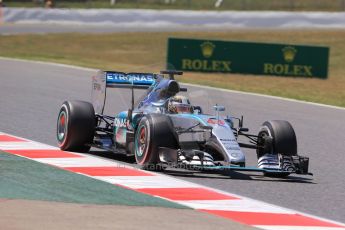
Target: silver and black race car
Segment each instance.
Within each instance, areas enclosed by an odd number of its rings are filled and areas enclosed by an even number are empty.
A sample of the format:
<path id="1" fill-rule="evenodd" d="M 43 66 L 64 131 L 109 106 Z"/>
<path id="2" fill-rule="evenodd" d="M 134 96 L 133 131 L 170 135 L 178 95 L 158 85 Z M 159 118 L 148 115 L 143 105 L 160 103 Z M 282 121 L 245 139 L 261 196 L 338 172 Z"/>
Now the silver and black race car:
<path id="1" fill-rule="evenodd" d="M 248 134 L 248 129 L 243 127 L 243 117 L 239 118 L 221 115 L 225 110 L 224 106 L 218 105 L 213 106 L 214 114 L 204 114 L 201 106 L 192 105 L 188 99 L 178 93 L 188 91 L 175 80 L 175 75 L 183 75 L 178 71 L 163 71 L 159 74 L 145 73 L 127 73 L 111 71 L 99 71 L 92 79 L 92 103 L 81 101 L 65 101 L 60 110 L 57 122 L 57 138 L 59 146 L 62 150 L 86 152 L 92 147 L 103 149 L 117 154 L 134 155 L 138 165 L 145 169 L 156 170 L 171 167 L 199 170 L 220 170 L 259 171 L 268 176 L 284 177 L 292 173 L 301 174 L 310 174 L 308 171 L 309 157 L 298 156 L 296 136 L 293 128 L 289 122 L 280 120 L 264 121 L 258 135 Z M 107 92 L 111 88 L 127 88 L 131 90 L 131 105 L 129 109 L 113 116 L 103 115 Z M 258 163 L 257 167 L 246 167 L 246 161 L 243 148 L 256 149 Z M 135 102 L 134 89 L 145 89 L 145 94 Z M 239 136 L 247 137 L 247 143 L 239 142 Z"/>

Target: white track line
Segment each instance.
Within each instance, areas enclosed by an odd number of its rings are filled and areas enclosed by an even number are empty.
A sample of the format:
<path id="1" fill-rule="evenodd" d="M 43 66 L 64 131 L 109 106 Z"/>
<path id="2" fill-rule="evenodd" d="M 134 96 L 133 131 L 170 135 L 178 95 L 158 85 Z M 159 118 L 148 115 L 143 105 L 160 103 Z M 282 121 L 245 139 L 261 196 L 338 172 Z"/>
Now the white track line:
<path id="1" fill-rule="evenodd" d="M 132 189 L 151 188 L 198 188 L 201 186 L 185 181 L 177 180 L 174 178 L 166 177 L 168 176 L 157 174 L 159 175 L 151 176 L 94 176 L 94 178 L 110 183 L 115 184 L 123 185 Z"/>
<path id="2" fill-rule="evenodd" d="M 35 142 L 13 142 L 9 141 L 11 142 L 0 142 L 0 149 L 5 150 L 3 151 L 14 150 L 41 150 L 39 149 L 45 150 L 49 149 L 50 150 L 58 150 L 58 148 L 44 144 Z"/>
<path id="3" fill-rule="evenodd" d="M 195 209 L 222 210 L 244 212 L 251 212 L 274 213 L 294 214 L 297 212 L 283 208 L 263 202 L 253 200 L 243 199 L 237 200 L 213 200 L 191 201 L 183 201 L 179 202 L 179 203 Z"/>
<path id="4" fill-rule="evenodd" d="M 104 166 L 104 167 L 108 166 L 117 167 L 121 167 L 121 164 L 117 163 L 117 162 L 105 160 L 93 157 L 90 157 L 86 155 L 87 156 L 85 156 L 81 158 L 77 157 L 71 158 L 38 158 L 32 159 L 39 162 L 56 166 L 61 167 L 97 167 Z"/>
<path id="5" fill-rule="evenodd" d="M 280 226 L 274 225 L 276 226 L 260 225 L 254 225 L 254 227 L 260 228 L 268 230 L 344 230 L 344 228 L 334 227 L 326 227 L 308 226 Z"/>

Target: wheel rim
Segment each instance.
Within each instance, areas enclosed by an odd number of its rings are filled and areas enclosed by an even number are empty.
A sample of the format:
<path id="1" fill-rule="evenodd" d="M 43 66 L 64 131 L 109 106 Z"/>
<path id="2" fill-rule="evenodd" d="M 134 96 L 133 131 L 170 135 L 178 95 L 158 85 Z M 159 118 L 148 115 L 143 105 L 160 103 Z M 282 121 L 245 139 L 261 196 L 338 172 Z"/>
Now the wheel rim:
<path id="1" fill-rule="evenodd" d="M 261 131 L 260 131 L 258 135 L 258 139 L 263 139 L 271 135 L 270 134 L 267 130 L 263 130 Z M 258 156 L 263 156 L 261 155 L 268 153 L 264 150 L 260 149 L 259 151 L 258 149 Z M 272 152 L 272 149 L 271 150 Z"/>
<path id="2" fill-rule="evenodd" d="M 63 142 L 64 138 L 65 139 L 67 131 L 67 116 L 65 112 L 63 110 L 60 114 L 58 119 L 57 136 L 59 142 Z"/>
<path id="3" fill-rule="evenodd" d="M 146 130 L 145 126 L 141 126 L 139 129 L 138 133 L 138 137 L 136 143 L 136 151 L 137 149 L 136 153 L 139 157 L 143 156 L 144 153 L 146 148 Z"/>

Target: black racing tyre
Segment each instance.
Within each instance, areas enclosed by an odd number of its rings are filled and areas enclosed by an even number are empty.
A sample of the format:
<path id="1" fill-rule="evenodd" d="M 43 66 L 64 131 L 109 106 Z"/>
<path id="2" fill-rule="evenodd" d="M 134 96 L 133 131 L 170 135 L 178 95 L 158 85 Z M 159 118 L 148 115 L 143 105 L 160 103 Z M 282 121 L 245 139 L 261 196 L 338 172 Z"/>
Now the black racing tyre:
<path id="1" fill-rule="evenodd" d="M 148 114 L 141 119 L 135 134 L 134 147 L 135 158 L 138 165 L 139 165 L 144 169 L 155 171 L 163 169 L 160 163 L 159 158 L 159 147 L 165 147 L 175 149 L 178 147 L 177 134 L 175 133 L 171 119 L 167 116 L 162 114 Z"/>
<path id="2" fill-rule="evenodd" d="M 297 143 L 296 136 L 294 130 L 292 126 L 288 121 L 280 120 L 273 120 L 271 121 L 267 121 L 263 123 L 262 127 L 259 132 L 258 137 L 258 143 L 264 145 L 265 147 L 264 149 L 260 148 L 257 148 L 257 153 L 258 159 L 263 155 L 267 153 L 274 154 L 281 154 L 285 156 L 290 156 L 297 155 Z M 291 174 L 289 173 L 269 173 L 268 172 L 264 173 L 265 176 L 282 178 Z"/>
<path id="3" fill-rule="evenodd" d="M 280 120 L 273 120 L 264 122 L 259 132 L 258 137 L 258 143 L 266 144 L 266 149 L 257 149 L 258 158 L 259 157 L 266 153 L 278 154 L 279 153 L 286 156 L 290 156 L 297 155 L 297 143 L 296 136 L 294 130 L 292 126 L 288 121 Z M 270 143 L 265 143 L 268 136 L 272 138 Z"/>
<path id="4" fill-rule="evenodd" d="M 58 144 L 61 150 L 69 151 L 84 152 L 88 152 L 91 147 L 86 144 L 91 144 L 93 140 L 95 131 L 96 121 L 94 109 L 92 104 L 88 102 L 82 101 L 65 101 L 62 105 L 58 116 L 57 125 L 57 136 Z"/>

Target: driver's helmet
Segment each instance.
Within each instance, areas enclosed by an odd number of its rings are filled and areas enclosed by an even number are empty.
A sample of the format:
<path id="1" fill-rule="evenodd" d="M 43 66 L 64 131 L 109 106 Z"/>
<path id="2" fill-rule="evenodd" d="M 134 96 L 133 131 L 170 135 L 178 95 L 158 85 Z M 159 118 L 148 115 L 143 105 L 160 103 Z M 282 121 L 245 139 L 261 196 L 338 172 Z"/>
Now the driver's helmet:
<path id="1" fill-rule="evenodd" d="M 184 96 L 178 95 L 169 99 L 168 106 L 168 112 L 171 113 L 175 114 L 180 113 L 193 113 L 193 108 L 188 98 Z"/>

